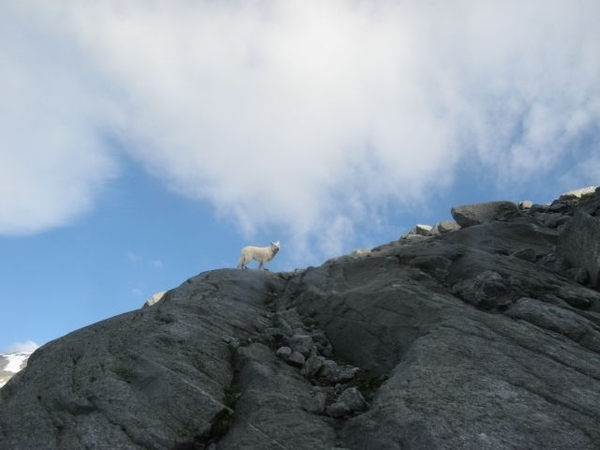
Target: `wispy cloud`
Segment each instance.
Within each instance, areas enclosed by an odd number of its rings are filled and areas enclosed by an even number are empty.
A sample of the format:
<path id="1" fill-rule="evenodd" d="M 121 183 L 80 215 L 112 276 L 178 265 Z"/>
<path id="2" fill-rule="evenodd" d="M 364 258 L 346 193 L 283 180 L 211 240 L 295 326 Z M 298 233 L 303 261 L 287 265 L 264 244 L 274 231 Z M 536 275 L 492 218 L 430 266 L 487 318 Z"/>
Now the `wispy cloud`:
<path id="1" fill-rule="evenodd" d="M 268 225 L 280 226 L 296 237 L 298 249 L 307 238 L 328 253 L 355 237 L 356 225 L 377 220 L 378 211 L 391 201 L 408 208 L 453 185 L 459 169 L 485 174 L 502 188 L 536 179 L 565 179 L 567 172 L 584 185 L 596 182 L 594 174 L 564 161 L 588 161 L 587 167 L 598 164 L 597 138 L 600 134 L 600 57 L 598 53 L 600 4 L 592 0 L 578 2 L 577 7 L 566 1 L 422 2 L 315 0 L 224 2 L 107 2 L 4 2 L 0 11 L 2 40 L 16 46 L 0 57 L 2 104 L 0 110 L 3 135 L 0 206 L 11 213 L 0 218 L 0 233 L 34 231 L 62 223 L 90 207 L 101 186 L 117 173 L 114 151 L 101 139 L 107 133 L 123 142 L 129 155 L 181 194 L 213 203 L 218 213 L 235 221 L 246 235 Z M 595 145 L 581 145 L 582 135 Z"/>
<path id="2" fill-rule="evenodd" d="M 157 269 L 162 269 L 165 265 L 162 259 L 156 258 L 148 258 L 132 251 L 128 251 L 125 255 L 128 261 L 132 264 L 141 264 Z"/>
<path id="3" fill-rule="evenodd" d="M 3 351 L 6 353 L 30 353 L 36 350 L 39 346 L 38 344 L 32 341 L 27 341 L 25 342 L 18 342 L 11 345 Z"/>
<path id="4" fill-rule="evenodd" d="M 149 260 L 150 265 L 155 268 L 157 269 L 161 269 L 164 268 L 164 262 L 160 259 L 154 259 L 150 261 Z"/>

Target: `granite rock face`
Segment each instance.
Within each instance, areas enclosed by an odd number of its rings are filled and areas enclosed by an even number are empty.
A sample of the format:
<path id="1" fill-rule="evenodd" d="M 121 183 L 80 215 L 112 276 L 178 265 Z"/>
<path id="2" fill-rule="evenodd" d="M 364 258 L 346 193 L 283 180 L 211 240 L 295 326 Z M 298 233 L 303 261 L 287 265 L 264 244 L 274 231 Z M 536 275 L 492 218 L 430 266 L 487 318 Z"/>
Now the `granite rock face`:
<path id="1" fill-rule="evenodd" d="M 264 300 L 272 289 L 281 288 L 283 281 L 266 273 L 231 270 L 223 270 L 204 274 L 188 281 L 179 288 L 168 293 L 158 304 L 116 317 L 77 331 L 40 348 L 30 357 L 27 368 L 14 376 L 0 392 L 0 449 L 82 449 L 86 448 L 155 449 L 173 448 L 195 441 L 197 437 L 210 435 L 215 418 L 229 413 L 223 394 L 234 377 L 229 338 L 250 339 L 271 321 L 265 317 Z"/>
<path id="2" fill-rule="evenodd" d="M 558 242 L 558 253 L 571 266 L 583 268 L 587 272 L 591 285 L 596 288 L 600 288 L 600 220 L 583 211 L 578 211 L 567 225 Z"/>
<path id="3" fill-rule="evenodd" d="M 600 295 L 596 283 L 595 246 L 578 244 L 597 224 L 600 199 L 596 192 L 521 209 L 501 205 L 501 213 L 480 215 L 478 220 L 440 233 L 423 231 L 416 239 L 404 239 L 289 274 L 225 269 L 200 274 L 168 293 L 158 303 L 85 328 L 43 346 L 31 356 L 27 367 L 0 390 L 0 449 L 17 449 L 280 449 L 439 449 L 600 449 Z"/>

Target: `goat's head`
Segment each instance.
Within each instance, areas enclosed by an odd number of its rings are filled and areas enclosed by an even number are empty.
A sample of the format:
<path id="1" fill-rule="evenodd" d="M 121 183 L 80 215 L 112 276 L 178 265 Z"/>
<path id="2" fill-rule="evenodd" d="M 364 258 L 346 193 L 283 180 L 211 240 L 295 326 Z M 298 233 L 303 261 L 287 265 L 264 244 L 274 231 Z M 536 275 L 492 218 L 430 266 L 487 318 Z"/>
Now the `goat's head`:
<path id="1" fill-rule="evenodd" d="M 280 242 L 278 241 L 274 242 L 271 242 L 271 249 L 272 249 L 274 254 L 276 254 L 280 249 Z"/>

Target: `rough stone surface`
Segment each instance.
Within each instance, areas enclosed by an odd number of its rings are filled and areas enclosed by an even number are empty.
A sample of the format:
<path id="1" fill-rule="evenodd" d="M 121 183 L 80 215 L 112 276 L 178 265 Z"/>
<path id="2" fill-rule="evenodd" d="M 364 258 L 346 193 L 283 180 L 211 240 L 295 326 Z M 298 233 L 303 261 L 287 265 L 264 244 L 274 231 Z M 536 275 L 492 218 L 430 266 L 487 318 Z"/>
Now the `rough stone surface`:
<path id="1" fill-rule="evenodd" d="M 325 412 L 327 396 L 326 393 L 316 389 L 313 390 L 308 397 L 306 397 L 302 400 L 301 407 L 307 411 L 317 414 L 322 414 Z"/>
<path id="2" fill-rule="evenodd" d="M 122 315 L 77 331 L 43 346 L 30 357 L 29 366 L 14 377 L 0 391 L 0 448 L 14 450 L 107 448 L 132 449 L 166 449 L 208 438 L 215 418 L 228 410 L 224 400 L 224 390 L 231 384 L 234 375 L 229 344 L 223 341 L 223 336 L 235 336 L 242 339 L 256 337 L 257 330 L 269 324 L 262 314 L 264 299 L 270 290 L 281 289 L 282 281 L 274 275 L 256 271 L 221 270 L 203 274 L 188 281 L 153 306 Z"/>
<path id="3" fill-rule="evenodd" d="M 334 429 L 317 414 L 305 409 L 313 395 L 313 386 L 292 367 L 275 358 L 267 347 L 261 344 L 252 344 L 236 354 L 235 362 L 239 377 L 238 383 L 241 394 L 235 406 L 234 419 L 227 433 L 218 443 L 218 450 L 290 449 L 309 450 L 328 450 L 335 446 L 336 435 Z M 321 401 L 320 397 L 315 403 Z"/>
<path id="4" fill-rule="evenodd" d="M 561 235 L 557 247 L 558 254 L 565 259 L 567 263 L 576 268 L 582 268 L 587 271 L 592 286 L 596 288 L 600 287 L 600 219 L 590 216 L 588 213 L 580 211 L 575 215 Z"/>
<path id="5" fill-rule="evenodd" d="M 519 214 L 519 209 L 515 203 L 507 201 L 496 201 L 490 202 L 456 206 L 451 209 L 452 216 L 459 225 L 464 228 L 475 225 L 496 220 L 504 220 L 514 217 Z"/>
<path id="6" fill-rule="evenodd" d="M 565 449 L 594 450 L 600 446 L 600 294 L 591 262 L 594 258 L 593 234 L 600 209 L 600 196 L 595 192 L 517 211 L 505 207 L 479 223 L 437 235 L 395 241 L 373 249 L 364 257 L 343 256 L 301 271 L 276 274 L 263 271 L 217 270 L 190 279 L 154 305 L 81 329 L 43 346 L 31 356 L 27 366 L 0 389 L 0 449 L 22 450 L 129 449 L 261 449 L 503 450 L 508 449 L 557 450 Z M 309 345 L 308 359 L 292 348 L 303 341 Z M 296 353 L 303 363 L 290 364 L 289 357 Z"/>

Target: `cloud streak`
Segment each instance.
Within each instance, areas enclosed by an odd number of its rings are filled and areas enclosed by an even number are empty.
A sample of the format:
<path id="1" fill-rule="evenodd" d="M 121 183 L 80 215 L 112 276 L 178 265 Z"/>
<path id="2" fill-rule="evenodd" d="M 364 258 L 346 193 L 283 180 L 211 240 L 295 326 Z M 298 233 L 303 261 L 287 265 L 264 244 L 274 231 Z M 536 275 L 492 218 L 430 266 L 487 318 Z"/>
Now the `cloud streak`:
<path id="1" fill-rule="evenodd" d="M 7 353 L 31 353 L 37 349 L 39 345 L 32 341 L 27 341 L 25 342 L 18 342 L 11 345 L 3 351 Z"/>
<path id="2" fill-rule="evenodd" d="M 247 2 L 112 2 L 9 2 L 3 23 L 15 19 L 26 32 L 9 29 L 25 52 L 16 49 L 1 60 L 1 73 L 14 73 L 13 80 L 3 80 L 1 90 L 11 93 L 8 104 L 21 112 L 2 110 L 2 122 L 9 139 L 0 156 L 11 161 L 10 195 L 1 194 L 1 206 L 14 212 L 12 222 L 0 222 L 0 233 L 35 231 L 64 223 L 89 208 L 102 185 L 118 174 L 118 158 L 103 139 L 107 134 L 120 141 L 128 154 L 173 189 L 189 197 L 211 202 L 219 214 L 234 220 L 247 236 L 267 226 L 284 227 L 301 242 L 314 239 L 323 251 L 334 252 L 355 237 L 357 224 L 374 222 L 390 201 L 408 208 L 453 185 L 460 170 L 485 173 L 500 188 L 530 182 L 532 178 L 581 179 L 581 185 L 596 181 L 577 164 L 564 168 L 565 157 L 598 165 L 597 149 L 600 118 L 600 61 L 597 50 L 600 34 L 593 18 L 600 14 L 598 2 L 582 1 L 576 7 L 563 1 L 439 2 L 254 0 Z M 40 79 L 42 68 L 51 74 Z"/>

